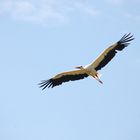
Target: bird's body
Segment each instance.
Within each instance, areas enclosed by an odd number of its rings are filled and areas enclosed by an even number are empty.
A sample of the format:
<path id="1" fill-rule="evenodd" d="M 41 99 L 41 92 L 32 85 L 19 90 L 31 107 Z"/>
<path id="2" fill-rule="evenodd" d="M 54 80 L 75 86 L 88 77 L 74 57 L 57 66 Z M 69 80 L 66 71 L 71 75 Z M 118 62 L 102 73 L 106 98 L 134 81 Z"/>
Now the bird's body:
<path id="1" fill-rule="evenodd" d="M 60 85 L 64 82 L 73 81 L 83 79 L 89 76 L 91 76 L 101 83 L 104 83 L 100 80 L 100 76 L 101 76 L 98 71 L 99 70 L 105 66 L 105 65 L 109 63 L 110 60 L 114 57 L 117 52 L 122 50 L 129 45 L 129 42 L 133 40 L 133 35 L 130 35 L 130 32 L 129 34 L 125 34 L 120 40 L 103 51 L 103 53 L 96 59 L 90 64 L 83 67 L 84 66 L 81 66 L 75 67 L 79 70 L 75 70 L 61 73 L 48 80 L 45 80 L 40 83 L 40 87 L 43 89 L 45 89 L 47 87 L 52 87 L 52 88 L 56 86 Z"/>

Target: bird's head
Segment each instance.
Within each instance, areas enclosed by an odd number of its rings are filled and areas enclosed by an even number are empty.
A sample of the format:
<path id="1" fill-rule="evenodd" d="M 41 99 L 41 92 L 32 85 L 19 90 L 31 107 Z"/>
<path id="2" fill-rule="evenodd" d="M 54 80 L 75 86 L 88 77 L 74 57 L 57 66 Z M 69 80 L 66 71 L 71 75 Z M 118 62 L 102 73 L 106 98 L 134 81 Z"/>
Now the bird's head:
<path id="1" fill-rule="evenodd" d="M 77 69 L 83 69 L 83 66 L 76 66 L 78 67 L 74 67 Z"/>

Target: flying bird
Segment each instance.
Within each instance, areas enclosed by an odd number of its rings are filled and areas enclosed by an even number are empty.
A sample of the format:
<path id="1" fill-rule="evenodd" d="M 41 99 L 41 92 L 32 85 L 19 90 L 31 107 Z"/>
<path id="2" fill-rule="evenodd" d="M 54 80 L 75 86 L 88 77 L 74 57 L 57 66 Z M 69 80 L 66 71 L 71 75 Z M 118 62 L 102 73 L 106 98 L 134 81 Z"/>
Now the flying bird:
<path id="1" fill-rule="evenodd" d="M 50 88 L 50 87 L 52 88 L 56 86 L 60 85 L 65 82 L 78 80 L 83 79 L 89 76 L 90 76 L 94 78 L 99 82 L 102 84 L 104 83 L 100 80 L 100 73 L 98 71 L 102 69 L 105 65 L 107 65 L 116 54 L 119 51 L 121 51 L 130 44 L 130 41 L 134 40 L 133 35 L 132 36 L 130 32 L 129 34 L 125 34 L 120 40 L 109 47 L 102 52 L 93 62 L 83 67 L 83 66 L 74 67 L 79 70 L 75 70 L 66 72 L 61 72 L 63 73 L 58 74 L 52 78 L 48 80 L 45 80 L 40 83 L 39 84 L 43 91 L 46 87 Z"/>

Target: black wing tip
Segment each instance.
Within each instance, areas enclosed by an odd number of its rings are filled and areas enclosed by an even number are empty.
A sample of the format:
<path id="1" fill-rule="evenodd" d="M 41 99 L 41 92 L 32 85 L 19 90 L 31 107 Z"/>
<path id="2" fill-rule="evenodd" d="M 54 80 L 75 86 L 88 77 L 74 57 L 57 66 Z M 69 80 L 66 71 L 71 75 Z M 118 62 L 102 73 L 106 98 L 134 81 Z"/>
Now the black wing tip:
<path id="1" fill-rule="evenodd" d="M 125 34 L 118 42 L 118 45 L 121 47 L 117 48 L 117 50 L 121 50 L 126 47 L 131 43 L 129 42 L 135 39 L 131 33 L 127 33 L 129 34 Z"/>
<path id="2" fill-rule="evenodd" d="M 50 79 L 48 80 L 44 80 L 42 81 L 38 84 L 41 89 L 42 87 L 42 90 L 46 89 L 48 87 L 49 88 L 53 88 L 54 87 L 53 80 L 54 79 Z"/>
<path id="3" fill-rule="evenodd" d="M 135 36 L 133 34 L 129 33 L 127 34 L 126 34 L 120 39 L 119 43 L 123 43 L 121 44 L 126 43 L 127 43 L 135 39 L 133 36 Z"/>

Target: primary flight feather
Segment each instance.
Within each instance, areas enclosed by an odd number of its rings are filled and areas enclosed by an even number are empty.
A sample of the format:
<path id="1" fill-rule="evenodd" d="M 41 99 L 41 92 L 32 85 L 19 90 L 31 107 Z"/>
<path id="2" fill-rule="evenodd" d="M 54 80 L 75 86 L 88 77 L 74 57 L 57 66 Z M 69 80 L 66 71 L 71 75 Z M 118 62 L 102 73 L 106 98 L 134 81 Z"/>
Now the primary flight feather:
<path id="1" fill-rule="evenodd" d="M 103 83 L 100 79 L 100 74 L 98 73 L 98 69 L 99 70 L 109 63 L 114 56 L 115 56 L 118 51 L 121 51 L 130 44 L 130 41 L 134 40 L 133 35 L 129 34 L 125 34 L 120 40 L 103 51 L 95 61 L 90 64 L 83 67 L 84 66 L 75 67 L 79 70 L 70 71 L 61 73 L 48 80 L 45 80 L 40 83 L 39 82 L 40 87 L 44 90 L 47 87 L 52 87 L 52 88 L 56 86 L 60 85 L 64 82 L 73 81 L 83 79 L 89 76 L 91 76 L 101 83 Z"/>

